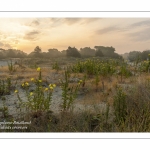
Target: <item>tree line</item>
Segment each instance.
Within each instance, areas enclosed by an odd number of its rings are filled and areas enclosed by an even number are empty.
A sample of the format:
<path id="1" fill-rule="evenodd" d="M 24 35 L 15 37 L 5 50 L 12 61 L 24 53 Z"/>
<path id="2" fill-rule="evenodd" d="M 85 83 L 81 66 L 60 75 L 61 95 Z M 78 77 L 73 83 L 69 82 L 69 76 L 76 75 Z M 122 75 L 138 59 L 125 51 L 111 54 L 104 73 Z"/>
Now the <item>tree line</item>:
<path id="1" fill-rule="evenodd" d="M 80 50 L 74 47 L 70 47 L 70 46 L 65 50 L 60 51 L 57 49 L 56 48 L 50 49 L 49 48 L 47 52 L 42 52 L 42 49 L 38 46 L 36 46 L 34 50 L 29 54 L 27 54 L 24 52 L 20 50 L 12 49 L 4 50 L 6 49 L 0 49 L 0 59 L 7 58 L 43 58 L 60 57 L 96 57 L 103 57 L 118 58 L 122 58 L 122 56 L 116 53 L 115 52 L 115 48 L 111 47 L 97 46 L 96 45 L 93 49 L 89 47 L 80 48 Z"/>
<path id="2" fill-rule="evenodd" d="M 126 53 L 122 56 L 126 59 L 127 59 L 132 62 L 134 61 L 138 61 L 136 60 L 141 61 L 148 60 L 149 58 L 150 50 L 145 50 L 141 52 L 139 51 L 132 51 L 128 53 Z"/>

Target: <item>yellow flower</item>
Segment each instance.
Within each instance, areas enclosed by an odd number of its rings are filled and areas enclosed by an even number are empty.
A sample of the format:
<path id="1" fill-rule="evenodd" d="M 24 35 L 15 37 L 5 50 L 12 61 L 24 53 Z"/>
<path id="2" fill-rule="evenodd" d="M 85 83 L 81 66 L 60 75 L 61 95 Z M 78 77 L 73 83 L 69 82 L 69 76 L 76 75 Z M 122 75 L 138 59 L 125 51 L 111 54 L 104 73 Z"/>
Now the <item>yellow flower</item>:
<path id="1" fill-rule="evenodd" d="M 34 78 L 31 78 L 31 81 L 34 81 Z"/>
<path id="2" fill-rule="evenodd" d="M 82 83 L 84 81 L 81 80 L 78 82 Z"/>
<path id="3" fill-rule="evenodd" d="M 150 54 L 147 55 L 150 56 Z"/>
<path id="4" fill-rule="evenodd" d="M 51 85 L 53 86 L 54 89 L 56 86 L 56 84 Z"/>
<path id="5" fill-rule="evenodd" d="M 29 83 L 27 82 L 24 83 L 26 84 L 24 85 L 29 86 Z"/>
<path id="6" fill-rule="evenodd" d="M 22 86 L 24 86 L 24 83 L 22 83 Z"/>
<path id="7" fill-rule="evenodd" d="M 51 85 L 53 84 L 49 84 L 49 87 L 53 86 Z"/>
<path id="8" fill-rule="evenodd" d="M 54 87 L 50 86 L 50 90 L 53 90 L 53 88 Z"/>
<path id="9" fill-rule="evenodd" d="M 16 93 L 18 93 L 18 90 L 13 91 Z"/>
<path id="10" fill-rule="evenodd" d="M 33 94 L 33 92 L 30 92 L 30 96 L 34 95 Z"/>
<path id="11" fill-rule="evenodd" d="M 42 82 L 42 80 L 39 80 L 39 82 Z"/>
<path id="12" fill-rule="evenodd" d="M 40 72 L 41 70 L 40 66 L 39 68 L 38 66 L 37 71 Z"/>
<path id="13" fill-rule="evenodd" d="M 45 91 L 48 91 L 48 88 L 45 88 Z"/>

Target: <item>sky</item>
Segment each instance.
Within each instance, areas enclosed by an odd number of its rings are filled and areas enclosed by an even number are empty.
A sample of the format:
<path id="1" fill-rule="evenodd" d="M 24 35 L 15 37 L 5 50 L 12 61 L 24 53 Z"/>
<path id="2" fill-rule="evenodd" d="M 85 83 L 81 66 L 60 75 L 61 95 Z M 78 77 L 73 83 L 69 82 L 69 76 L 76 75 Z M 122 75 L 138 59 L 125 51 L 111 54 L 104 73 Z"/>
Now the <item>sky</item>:
<path id="1" fill-rule="evenodd" d="M 94 48 L 94 46 L 111 46 L 115 48 L 115 52 L 121 54 L 132 51 L 136 50 L 137 51 L 141 51 L 145 50 L 150 49 L 150 18 L 86 18 L 50 18 L 0 18 L 0 48 L 8 49 L 12 48 L 13 49 L 18 49 L 28 53 L 32 52 L 36 46 L 40 46 L 43 52 L 47 52 L 48 49 L 55 48 L 60 51 L 65 50 L 69 47 L 67 46 L 76 47 L 79 51 L 80 48 L 89 47 Z"/>

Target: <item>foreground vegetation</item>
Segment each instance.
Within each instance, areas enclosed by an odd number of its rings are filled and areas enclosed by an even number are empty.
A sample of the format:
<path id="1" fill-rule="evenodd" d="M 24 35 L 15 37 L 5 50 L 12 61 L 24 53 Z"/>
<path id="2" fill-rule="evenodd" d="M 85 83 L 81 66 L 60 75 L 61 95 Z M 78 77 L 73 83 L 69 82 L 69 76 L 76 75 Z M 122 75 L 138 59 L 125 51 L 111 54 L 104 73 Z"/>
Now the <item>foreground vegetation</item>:
<path id="1" fill-rule="evenodd" d="M 8 122 L 19 121 L 31 122 L 31 124 L 27 125 L 28 129 L 0 129 L 3 132 L 150 132 L 150 76 L 149 71 L 150 65 L 150 61 L 137 61 L 131 65 L 127 62 L 121 59 L 113 59 L 101 57 L 94 57 L 89 59 L 83 58 L 68 58 L 62 57 L 62 59 L 50 58 L 52 59 L 31 59 L 27 58 L 18 60 L 16 64 L 11 61 L 8 62 L 8 66 L 2 67 L 0 69 L 0 100 L 3 104 L 0 109 L 1 115 L 0 122 L 6 121 Z M 12 100 L 14 96 L 14 99 L 16 115 L 10 113 L 8 102 Z M 53 108 L 53 98 L 54 93 L 56 97 L 55 104 L 59 98 L 61 104 L 57 105 L 58 109 Z M 9 95 L 13 96 L 9 100 L 7 99 Z M 60 91 L 61 95 L 57 96 L 57 92 Z M 16 126 L 12 122 L 11 127 Z M 82 106 L 79 111 L 78 106 Z"/>

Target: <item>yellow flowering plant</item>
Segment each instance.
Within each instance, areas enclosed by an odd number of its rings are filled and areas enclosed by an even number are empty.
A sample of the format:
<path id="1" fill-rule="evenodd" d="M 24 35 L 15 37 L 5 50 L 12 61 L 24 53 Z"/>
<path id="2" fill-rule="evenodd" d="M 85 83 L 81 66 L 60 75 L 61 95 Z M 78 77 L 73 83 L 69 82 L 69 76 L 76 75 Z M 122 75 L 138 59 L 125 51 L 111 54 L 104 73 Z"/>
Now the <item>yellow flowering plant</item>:
<path id="1" fill-rule="evenodd" d="M 40 66 L 39 68 L 38 66 L 37 71 L 40 72 L 41 70 Z"/>
<path id="2" fill-rule="evenodd" d="M 30 92 L 29 89 L 30 88 L 26 88 L 26 89 L 27 100 L 28 101 L 23 103 L 23 106 L 26 107 L 27 110 L 32 111 L 48 111 L 50 108 L 52 97 L 53 90 L 56 86 L 55 84 L 51 84 L 47 87 L 43 87 L 42 83 L 41 68 L 39 67 L 38 66 L 37 70 L 39 73 L 39 75 L 37 79 L 33 78 L 31 78 L 32 85 L 33 84 L 35 84 L 35 87 L 34 92 Z M 22 87 L 25 87 L 23 88 L 28 87 L 29 87 L 30 83 L 26 82 L 24 82 L 23 84 L 22 82 Z M 20 99 L 19 95 L 16 90 L 16 94 L 17 93 L 19 99 Z"/>

